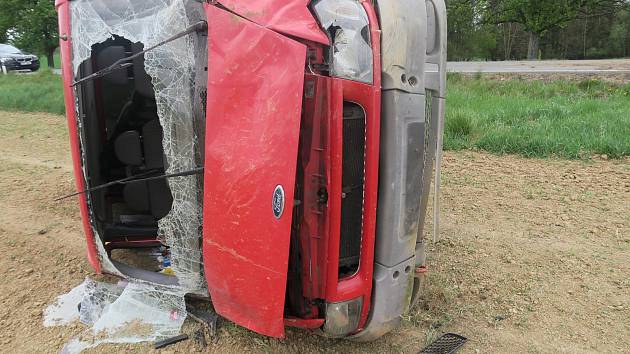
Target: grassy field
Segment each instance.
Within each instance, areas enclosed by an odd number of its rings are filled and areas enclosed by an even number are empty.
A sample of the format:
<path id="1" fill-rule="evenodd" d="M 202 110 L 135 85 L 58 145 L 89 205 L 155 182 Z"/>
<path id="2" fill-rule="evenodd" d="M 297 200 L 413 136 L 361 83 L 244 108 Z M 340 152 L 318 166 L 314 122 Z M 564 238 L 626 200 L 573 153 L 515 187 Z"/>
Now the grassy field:
<path id="1" fill-rule="evenodd" d="M 61 62 L 59 49 L 58 47 L 54 54 L 54 68 L 60 68 L 61 66 Z M 48 67 L 48 61 L 46 56 L 45 55 L 41 55 L 43 56 L 40 56 L 40 61 L 41 65 L 43 68 Z"/>
<path id="2" fill-rule="evenodd" d="M 500 154 L 512 153 L 530 157 L 549 157 L 554 156 L 573 159 L 587 158 L 595 154 L 606 155 L 611 158 L 619 158 L 630 155 L 630 84 L 621 86 L 594 80 L 580 81 L 555 81 L 549 82 L 514 80 L 501 81 L 466 77 L 451 73 L 449 79 L 445 134 L 445 150 L 478 149 Z M 38 73 L 30 75 L 0 75 L 0 110 L 64 113 L 61 79 L 45 68 Z"/>
<path id="3" fill-rule="evenodd" d="M 41 112 L 46 112 L 58 114 L 64 114 L 65 110 L 63 102 L 63 94 L 61 81 L 61 77 L 52 73 L 51 71 L 44 67 L 37 72 L 32 74 L 18 74 L 0 75 L 0 109 L 10 111 Z"/>
<path id="4" fill-rule="evenodd" d="M 512 153 L 530 157 L 542 157 L 555 156 L 572 159 L 589 157 L 593 154 L 604 154 L 612 158 L 617 158 L 630 155 L 630 84 L 621 86 L 593 80 L 581 81 L 555 81 L 551 82 L 512 80 L 501 81 L 450 75 L 449 79 L 445 135 L 445 149 L 455 150 L 472 148 L 498 153 Z"/>

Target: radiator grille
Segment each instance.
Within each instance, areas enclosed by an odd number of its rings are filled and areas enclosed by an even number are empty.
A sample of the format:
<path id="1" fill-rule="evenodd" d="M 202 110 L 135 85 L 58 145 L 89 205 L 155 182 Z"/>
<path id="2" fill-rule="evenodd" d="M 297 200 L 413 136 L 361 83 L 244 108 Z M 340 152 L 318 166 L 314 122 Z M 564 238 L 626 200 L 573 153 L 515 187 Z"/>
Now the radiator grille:
<path id="1" fill-rule="evenodd" d="M 365 113 L 361 107 L 353 103 L 345 102 L 343 113 L 343 151 L 342 174 L 342 199 L 340 241 L 339 276 L 354 274 L 358 269 L 362 231 L 363 217 L 364 182 L 365 127 Z"/>

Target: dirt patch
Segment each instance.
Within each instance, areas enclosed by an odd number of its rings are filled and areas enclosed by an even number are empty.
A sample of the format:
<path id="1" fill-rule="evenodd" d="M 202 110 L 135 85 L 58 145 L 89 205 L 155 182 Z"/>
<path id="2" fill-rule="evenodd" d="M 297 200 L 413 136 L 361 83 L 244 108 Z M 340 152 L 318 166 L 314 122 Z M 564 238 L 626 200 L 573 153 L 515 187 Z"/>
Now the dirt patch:
<path id="1" fill-rule="evenodd" d="M 442 240 L 429 246 L 430 279 L 425 297 L 405 320 L 402 328 L 373 343 L 363 344 L 321 338 L 304 331 L 289 329 L 285 341 L 266 338 L 224 321 L 219 332 L 218 344 L 209 344 L 207 352 L 281 352 L 285 353 L 346 352 L 415 353 L 429 340 L 445 330 L 460 333 L 471 339 L 463 352 L 470 353 L 530 352 L 534 353 L 581 352 L 625 352 L 630 337 L 630 161 L 575 161 L 527 159 L 470 152 L 446 153 L 444 165 L 443 226 Z M 53 197 L 71 192 L 73 185 L 64 118 L 59 116 L 0 112 L 0 251 L 0 267 L 5 273 L 0 300 L 1 349 L 15 353 L 55 353 L 72 337 L 81 333 L 84 329 L 78 322 L 69 327 L 43 328 L 41 313 L 60 294 L 67 292 L 92 273 L 85 257 L 85 247 L 76 200 L 53 203 Z M 149 343 L 135 345 L 101 346 L 88 352 L 155 352 Z M 196 348 L 192 340 L 168 348 L 162 352 L 188 352 Z M 183 330 L 191 336 L 197 326 L 188 321 Z"/>
<path id="2" fill-rule="evenodd" d="M 462 73 L 460 74 L 466 77 L 471 78 L 480 76 L 487 79 L 501 81 L 514 80 L 535 81 L 550 82 L 562 80 L 580 82 L 586 80 L 594 80 L 608 82 L 617 85 L 624 85 L 630 82 L 630 73 Z"/>
<path id="3" fill-rule="evenodd" d="M 440 309 L 438 302 L 424 304 L 429 308 L 437 305 L 442 318 L 448 328 L 467 334 L 474 339 L 468 349 L 478 348 L 483 352 L 572 352 L 624 352 L 630 337 L 630 282 L 628 278 L 630 253 L 630 166 L 629 160 L 612 162 L 598 161 L 593 162 L 525 159 L 508 156 L 501 157 L 466 152 L 459 154 L 447 154 L 445 160 L 444 214 L 446 239 L 435 245 L 431 253 L 435 292 L 446 300 Z"/>

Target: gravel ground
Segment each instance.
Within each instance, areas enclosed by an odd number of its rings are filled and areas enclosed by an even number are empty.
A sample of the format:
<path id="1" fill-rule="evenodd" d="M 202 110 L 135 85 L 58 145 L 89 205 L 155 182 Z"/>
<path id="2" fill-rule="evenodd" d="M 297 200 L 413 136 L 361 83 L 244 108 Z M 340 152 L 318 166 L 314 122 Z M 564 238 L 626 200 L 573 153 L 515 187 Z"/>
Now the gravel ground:
<path id="1" fill-rule="evenodd" d="M 497 353 L 516 352 L 551 353 L 630 352 L 630 232 L 630 159 L 610 161 L 604 156 L 585 161 L 543 160 L 491 155 L 478 152 L 446 153 L 444 164 L 443 229 L 442 241 L 430 245 L 430 278 L 424 297 L 398 330 L 373 343 L 361 344 L 325 339 L 300 330 L 289 330 L 285 341 L 265 338 L 226 322 L 221 326 L 217 343 L 206 348 L 206 352 L 276 352 L 287 353 L 338 352 L 415 353 L 439 333 L 449 331 L 463 334 L 470 339 L 463 353 Z M 85 248 L 76 201 L 53 203 L 54 197 L 72 192 L 73 186 L 64 117 L 54 115 L 0 112 L 0 225 L 0 267 L 7 276 L 1 285 L 0 310 L 0 353 L 57 353 L 66 341 L 84 329 L 79 323 L 66 327 L 43 328 L 41 311 L 59 295 L 68 291 L 93 273 L 85 259 Z M 98 353 L 120 352 L 155 353 L 150 344 L 100 346 L 90 351 Z M 191 340 L 167 348 L 159 353 L 189 352 L 196 349 Z M 195 325 L 187 322 L 183 330 L 191 335 Z"/>

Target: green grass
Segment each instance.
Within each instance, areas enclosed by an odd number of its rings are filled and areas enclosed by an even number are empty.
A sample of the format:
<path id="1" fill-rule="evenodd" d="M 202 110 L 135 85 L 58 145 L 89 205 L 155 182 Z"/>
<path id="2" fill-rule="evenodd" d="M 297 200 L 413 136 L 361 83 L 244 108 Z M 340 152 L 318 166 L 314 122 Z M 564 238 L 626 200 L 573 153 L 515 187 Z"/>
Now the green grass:
<path id="1" fill-rule="evenodd" d="M 593 80 L 581 81 L 557 81 L 549 82 L 514 80 L 501 81 L 451 74 L 449 80 L 444 144 L 446 150 L 478 149 L 500 154 L 516 154 L 531 157 L 587 158 L 595 154 L 605 154 L 612 158 L 630 157 L 630 84 L 621 86 Z M 15 111 L 38 111 L 63 114 L 64 110 L 61 77 L 53 74 L 44 67 L 40 72 L 30 75 L 18 74 L 0 75 L 0 109 Z"/>
<path id="2" fill-rule="evenodd" d="M 61 62 L 59 49 L 57 49 L 54 54 L 54 68 L 60 68 L 61 66 Z M 46 56 L 42 55 L 41 57 L 40 55 L 40 64 L 42 68 L 47 68 L 48 66 L 48 61 Z"/>
<path id="3" fill-rule="evenodd" d="M 466 77 L 455 74 L 449 75 L 445 132 L 445 149 L 456 150 L 474 148 L 500 154 L 511 153 L 531 157 L 547 157 L 554 156 L 573 159 L 589 157 L 594 154 L 605 154 L 612 158 L 618 158 L 630 155 L 630 84 L 620 86 L 594 80 L 580 81 L 557 81 L 549 82 L 514 80 L 500 81 Z"/>
<path id="4" fill-rule="evenodd" d="M 11 73 L 7 75 L 0 74 L 0 109 L 10 111 L 43 112 L 47 112 L 59 114 L 64 114 L 65 110 L 63 100 L 63 95 L 61 79 L 61 75 L 56 75 L 46 68 L 42 68 L 38 72 L 31 74 L 19 74 Z"/>

